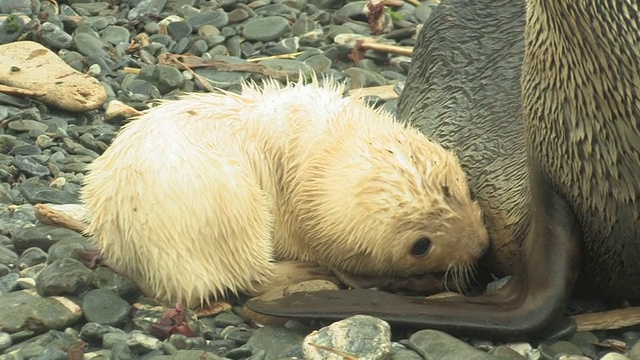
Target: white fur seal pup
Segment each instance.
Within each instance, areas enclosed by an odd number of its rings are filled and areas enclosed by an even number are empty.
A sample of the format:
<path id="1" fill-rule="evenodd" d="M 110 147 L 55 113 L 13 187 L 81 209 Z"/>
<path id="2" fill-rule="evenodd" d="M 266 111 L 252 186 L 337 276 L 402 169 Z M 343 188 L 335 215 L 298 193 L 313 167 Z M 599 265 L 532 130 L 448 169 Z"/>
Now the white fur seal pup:
<path id="1" fill-rule="evenodd" d="M 488 249 L 488 238 L 479 206 L 472 200 L 467 182 L 455 156 L 413 129 L 394 121 L 389 114 L 372 108 L 356 96 L 342 97 L 343 87 L 328 81 L 314 81 L 308 85 L 300 83 L 282 86 L 270 80 L 262 87 L 244 84 L 241 95 L 227 92 L 188 95 L 180 100 L 165 102 L 125 126 L 104 154 L 91 163 L 82 194 L 89 216 L 88 231 L 109 263 L 136 281 L 141 287 L 161 301 L 196 307 L 230 293 L 252 293 L 274 279 L 275 260 L 310 261 L 356 275 L 402 277 L 441 271 L 464 272 Z"/>

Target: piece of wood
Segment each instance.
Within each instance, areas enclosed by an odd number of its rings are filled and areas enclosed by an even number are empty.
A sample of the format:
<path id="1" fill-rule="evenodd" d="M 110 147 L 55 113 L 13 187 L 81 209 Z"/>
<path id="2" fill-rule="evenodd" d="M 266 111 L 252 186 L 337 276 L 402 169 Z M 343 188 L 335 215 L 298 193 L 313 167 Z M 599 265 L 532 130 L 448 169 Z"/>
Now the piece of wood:
<path id="1" fill-rule="evenodd" d="M 0 92 L 10 95 L 18 96 L 33 97 L 38 97 L 46 95 L 46 92 L 34 90 L 30 90 L 11 86 L 5 85 L 0 84 Z"/>
<path id="2" fill-rule="evenodd" d="M 608 330 L 619 329 L 640 324 L 640 307 L 629 307 L 627 308 L 617 309 L 603 312 L 583 314 L 573 316 L 577 326 L 578 331 Z"/>
<path id="3" fill-rule="evenodd" d="M 42 204 L 37 204 L 34 206 L 36 218 L 43 224 L 61 227 L 73 230 L 79 233 L 84 233 L 88 225 L 78 220 L 62 211 L 54 209 L 48 205 Z"/>
<path id="4" fill-rule="evenodd" d="M 384 85 L 380 86 L 371 87 L 363 88 L 351 89 L 348 93 L 353 96 L 377 96 L 384 100 L 390 100 L 398 98 L 398 94 L 394 90 L 395 85 Z"/>

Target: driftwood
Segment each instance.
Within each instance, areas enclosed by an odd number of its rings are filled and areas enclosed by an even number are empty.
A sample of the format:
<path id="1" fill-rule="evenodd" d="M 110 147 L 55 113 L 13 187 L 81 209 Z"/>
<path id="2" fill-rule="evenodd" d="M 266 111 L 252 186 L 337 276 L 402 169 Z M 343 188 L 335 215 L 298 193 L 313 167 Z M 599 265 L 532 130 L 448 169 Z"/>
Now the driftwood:
<path id="1" fill-rule="evenodd" d="M 16 96 L 33 97 L 40 97 L 46 95 L 46 92 L 26 89 L 16 87 L 0 84 L 0 92 L 7 94 Z"/>

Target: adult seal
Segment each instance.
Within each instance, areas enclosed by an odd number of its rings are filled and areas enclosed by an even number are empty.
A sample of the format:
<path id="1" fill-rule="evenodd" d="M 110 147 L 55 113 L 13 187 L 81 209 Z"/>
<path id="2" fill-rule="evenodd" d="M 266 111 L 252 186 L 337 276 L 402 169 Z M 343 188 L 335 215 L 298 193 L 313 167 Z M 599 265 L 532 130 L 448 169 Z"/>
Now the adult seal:
<path id="1" fill-rule="evenodd" d="M 273 260 L 311 262 L 357 276 L 402 277 L 448 271 L 463 277 L 490 245 L 479 206 L 471 197 L 465 176 L 455 156 L 410 127 L 396 121 L 386 112 L 374 109 L 357 96 L 343 97 L 343 86 L 315 80 L 306 85 L 301 82 L 282 86 L 272 81 L 262 86 L 244 85 L 241 94 L 222 92 L 189 95 L 180 100 L 164 102 L 124 127 L 107 150 L 90 165 L 82 193 L 89 216 L 88 231 L 109 263 L 116 269 L 131 277 L 147 294 L 167 303 L 179 302 L 193 308 L 230 294 L 244 293 L 255 294 L 277 285 L 277 279 L 288 279 L 287 269 L 296 272 L 306 268 L 286 268 Z"/>
<path id="2" fill-rule="evenodd" d="M 507 271 L 515 264 L 515 274 L 507 285 L 492 295 L 442 300 L 426 300 L 364 290 L 299 294 L 269 302 L 248 302 L 249 309 L 271 315 L 337 319 L 357 313 L 377 316 L 396 324 L 439 329 L 458 335 L 484 336 L 508 340 L 544 336 L 569 324 L 562 317 L 563 307 L 574 289 L 593 289 L 603 296 L 640 298 L 640 135 L 640 16 L 637 2 L 629 0 L 588 1 L 552 0 L 527 0 L 525 26 L 519 27 L 525 3 L 509 1 L 443 1 L 422 30 L 408 82 L 399 104 L 400 116 L 459 152 L 465 169 L 475 181 L 471 183 L 487 213 L 494 256 L 502 257 L 500 243 L 509 247 L 523 241 L 520 265 L 513 261 L 497 261 L 497 267 Z M 493 169 L 472 164 L 483 159 L 499 162 Z M 503 169 L 504 177 L 492 177 L 495 169 Z M 462 133 L 464 119 L 470 135 Z M 487 134 L 480 142 L 474 134 Z"/>

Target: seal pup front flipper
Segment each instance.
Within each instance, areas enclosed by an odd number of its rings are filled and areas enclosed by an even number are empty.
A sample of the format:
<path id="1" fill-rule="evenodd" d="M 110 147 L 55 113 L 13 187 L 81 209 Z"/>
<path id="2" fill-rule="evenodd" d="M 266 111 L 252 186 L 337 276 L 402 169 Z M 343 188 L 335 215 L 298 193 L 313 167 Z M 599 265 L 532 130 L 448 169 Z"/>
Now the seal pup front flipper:
<path id="1" fill-rule="evenodd" d="M 579 246 L 582 235 L 573 211 L 566 201 L 541 179 L 535 182 L 537 204 L 533 219 L 533 229 L 525 244 L 523 261 L 520 269 L 505 286 L 493 294 L 473 297 L 455 297 L 440 299 L 427 299 L 400 296 L 384 292 L 371 290 L 322 291 L 311 293 L 299 293 L 284 298 L 268 301 L 251 300 L 245 304 L 252 311 L 273 316 L 332 320 L 338 320 L 357 314 L 364 314 L 378 317 L 394 325 L 435 329 L 461 336 L 479 336 L 504 340 L 519 340 L 572 330 L 575 326 L 570 320 L 562 318 L 562 310 L 575 282 L 579 267 Z"/>

